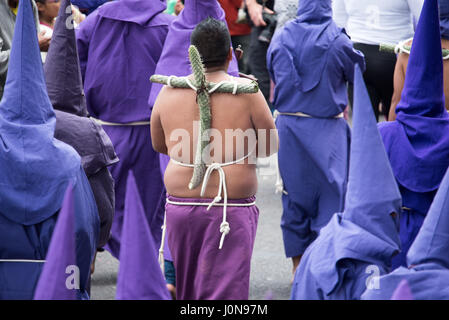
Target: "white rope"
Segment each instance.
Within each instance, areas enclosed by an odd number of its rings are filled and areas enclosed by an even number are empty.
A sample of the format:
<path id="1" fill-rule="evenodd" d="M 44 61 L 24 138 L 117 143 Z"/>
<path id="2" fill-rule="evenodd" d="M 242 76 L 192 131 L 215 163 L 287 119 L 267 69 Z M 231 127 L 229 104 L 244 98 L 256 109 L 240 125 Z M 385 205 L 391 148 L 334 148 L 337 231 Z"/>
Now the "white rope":
<path id="1" fill-rule="evenodd" d="M 90 118 L 98 123 L 98 124 L 108 126 L 143 126 L 150 125 L 150 121 L 141 121 L 125 123 L 119 123 L 109 122 L 98 119 L 91 117 Z"/>
<path id="2" fill-rule="evenodd" d="M 234 86 L 232 94 L 235 95 L 237 94 L 238 87 L 238 83 L 234 81 Z"/>
<path id="3" fill-rule="evenodd" d="M 395 54 L 404 53 L 410 54 L 410 50 L 406 49 L 405 47 L 406 43 L 407 43 L 411 40 L 413 40 L 413 38 L 410 38 L 400 42 L 396 45 L 394 50 Z"/>
<path id="4" fill-rule="evenodd" d="M 162 233 L 161 244 L 159 250 L 159 256 L 158 258 L 161 270 L 164 277 L 165 279 L 165 268 L 164 249 L 166 233 L 166 212 L 164 212 L 164 221 L 162 227 Z"/>
<path id="5" fill-rule="evenodd" d="M 227 221 L 227 202 L 228 198 L 227 193 L 226 180 L 225 173 L 222 167 L 219 163 L 213 163 L 206 169 L 205 175 L 202 186 L 200 196 L 203 197 L 211 174 L 213 171 L 217 171 L 219 174 L 219 189 L 217 195 L 209 205 L 206 210 L 209 211 L 212 206 L 217 203 L 221 201 L 222 199 L 221 195 L 223 194 L 223 219 L 220 225 L 220 232 L 222 235 L 220 240 L 219 249 L 223 249 L 222 248 L 225 236 L 230 233 L 230 227 Z"/>
<path id="6" fill-rule="evenodd" d="M 255 151 L 256 145 L 251 149 L 253 150 L 243 157 L 237 160 L 225 163 L 213 163 L 206 166 L 207 168 L 203 181 L 200 196 L 203 197 L 210 177 L 213 171 L 217 171 L 219 175 L 219 189 L 217 195 L 210 204 L 192 203 L 177 203 L 171 202 L 167 199 L 167 203 L 170 203 L 180 205 L 207 205 L 207 211 L 209 211 L 212 206 L 223 206 L 223 219 L 220 225 L 220 233 L 222 234 L 219 245 L 219 249 L 222 249 L 223 244 L 225 237 L 230 231 L 230 227 L 227 221 L 227 207 L 232 205 L 227 202 L 228 200 L 225 171 L 224 173 L 223 167 L 231 165 L 236 164 L 243 161 L 247 158 Z M 176 160 L 171 159 L 174 163 L 186 167 L 195 167 L 191 164 L 182 163 Z M 231 206 L 249 206 L 255 204 L 250 204 L 238 205 L 234 204 Z M 223 203 L 218 203 L 222 200 L 223 198 Z"/>
<path id="7" fill-rule="evenodd" d="M 211 203 L 191 202 L 178 201 L 174 201 L 167 199 L 166 198 L 166 202 L 169 204 L 181 206 L 209 206 L 210 204 Z M 256 201 L 249 203 L 227 203 L 227 207 L 248 207 L 256 205 Z M 214 203 L 213 206 L 224 206 L 224 203 Z"/>
<path id="8" fill-rule="evenodd" d="M 275 110 L 273 115 L 276 120 L 279 115 L 285 115 L 301 117 L 312 118 L 316 118 L 310 115 L 300 112 L 292 113 L 284 112 L 280 112 L 277 110 Z M 335 119 L 344 118 L 344 114 L 343 112 L 339 114 L 337 114 L 336 116 L 329 118 L 331 119 Z M 318 118 L 319 119 L 327 119 L 325 118 Z"/>
<path id="9" fill-rule="evenodd" d="M 186 82 L 191 89 L 195 91 L 199 90 L 193 85 L 188 77 L 187 77 L 185 78 Z"/>
<path id="10" fill-rule="evenodd" d="M 209 90 L 208 93 L 211 94 L 213 93 L 222 85 L 226 83 L 226 81 L 222 81 L 218 83 L 215 86 Z"/>
<path id="11" fill-rule="evenodd" d="M 22 259 L 0 259 L 0 264 L 1 262 L 18 263 L 44 263 L 47 261 L 45 260 L 40 260 Z"/>
<path id="12" fill-rule="evenodd" d="M 168 77 L 167 82 L 167 86 L 171 88 L 173 88 L 173 85 L 172 87 L 171 82 L 174 77 L 173 75 L 172 75 Z"/>

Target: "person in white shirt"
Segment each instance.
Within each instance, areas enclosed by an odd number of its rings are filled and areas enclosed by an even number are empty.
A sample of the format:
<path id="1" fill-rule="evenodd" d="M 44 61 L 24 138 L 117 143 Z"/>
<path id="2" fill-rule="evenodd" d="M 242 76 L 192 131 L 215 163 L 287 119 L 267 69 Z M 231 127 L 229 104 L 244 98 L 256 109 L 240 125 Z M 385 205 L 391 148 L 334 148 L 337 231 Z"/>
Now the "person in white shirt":
<path id="1" fill-rule="evenodd" d="M 364 79 L 367 86 L 376 116 L 379 120 L 379 104 L 382 104 L 383 113 L 387 119 L 393 93 L 393 78 L 396 61 L 396 55 L 393 53 L 379 52 L 379 45 L 384 43 L 394 45 L 402 41 L 413 37 L 415 24 L 418 20 L 424 0 L 333 0 L 333 18 L 337 25 L 344 28 L 354 43 L 354 47 L 364 53 L 366 62 L 366 70 L 364 74 Z"/>

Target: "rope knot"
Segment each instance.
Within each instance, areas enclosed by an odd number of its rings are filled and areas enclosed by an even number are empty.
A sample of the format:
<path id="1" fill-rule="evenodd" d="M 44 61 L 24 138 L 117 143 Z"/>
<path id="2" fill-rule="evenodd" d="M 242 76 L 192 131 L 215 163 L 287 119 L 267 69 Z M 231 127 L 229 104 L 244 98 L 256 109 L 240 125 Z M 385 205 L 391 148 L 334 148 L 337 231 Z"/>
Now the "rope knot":
<path id="1" fill-rule="evenodd" d="M 230 227 L 228 222 L 222 222 L 220 226 L 220 233 L 224 234 L 225 235 L 229 234 L 230 230 Z"/>
<path id="2" fill-rule="evenodd" d="M 221 239 L 220 240 L 219 249 L 221 250 L 223 245 L 224 239 L 227 234 L 229 234 L 230 230 L 229 223 L 225 221 L 221 223 L 220 228 L 220 233 L 222 233 Z"/>

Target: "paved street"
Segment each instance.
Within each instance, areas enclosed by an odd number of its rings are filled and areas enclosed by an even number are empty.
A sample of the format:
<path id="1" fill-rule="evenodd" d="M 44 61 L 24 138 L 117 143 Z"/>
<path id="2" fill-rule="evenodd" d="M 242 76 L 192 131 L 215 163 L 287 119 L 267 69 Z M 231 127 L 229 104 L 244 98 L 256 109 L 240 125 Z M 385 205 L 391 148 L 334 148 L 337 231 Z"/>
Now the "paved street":
<path id="1" fill-rule="evenodd" d="M 281 198 L 279 194 L 275 194 L 276 171 L 273 162 L 276 158 L 272 157 L 270 159 L 266 159 L 260 164 L 258 172 L 259 178 L 259 190 L 257 196 L 257 204 L 260 210 L 259 222 L 252 262 L 252 267 L 250 291 L 250 300 L 257 300 L 269 298 L 277 300 L 289 299 L 290 293 L 291 271 L 291 262 L 285 258 L 283 250 L 282 235 L 280 227 L 281 209 Z M 119 262 L 108 253 L 104 252 L 97 256 L 96 270 L 92 280 L 92 288 L 91 295 L 93 300 L 105 300 L 114 299 L 116 286 L 117 273 Z M 271 166 L 267 165 L 270 161 Z"/>

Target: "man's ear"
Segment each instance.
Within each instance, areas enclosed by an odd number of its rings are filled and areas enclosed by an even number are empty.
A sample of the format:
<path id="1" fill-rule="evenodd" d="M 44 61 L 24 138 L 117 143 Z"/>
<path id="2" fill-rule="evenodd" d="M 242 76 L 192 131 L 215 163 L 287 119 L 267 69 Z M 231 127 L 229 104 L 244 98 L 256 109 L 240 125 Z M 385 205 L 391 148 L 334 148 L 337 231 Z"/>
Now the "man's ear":
<path id="1" fill-rule="evenodd" d="M 45 10 L 44 6 L 46 6 L 40 2 L 36 2 L 38 1 L 35 2 L 37 7 L 38 11 L 43 11 Z"/>
<path id="2" fill-rule="evenodd" d="M 231 46 L 228 52 L 227 59 L 228 62 L 232 61 L 233 55 L 233 49 Z"/>

